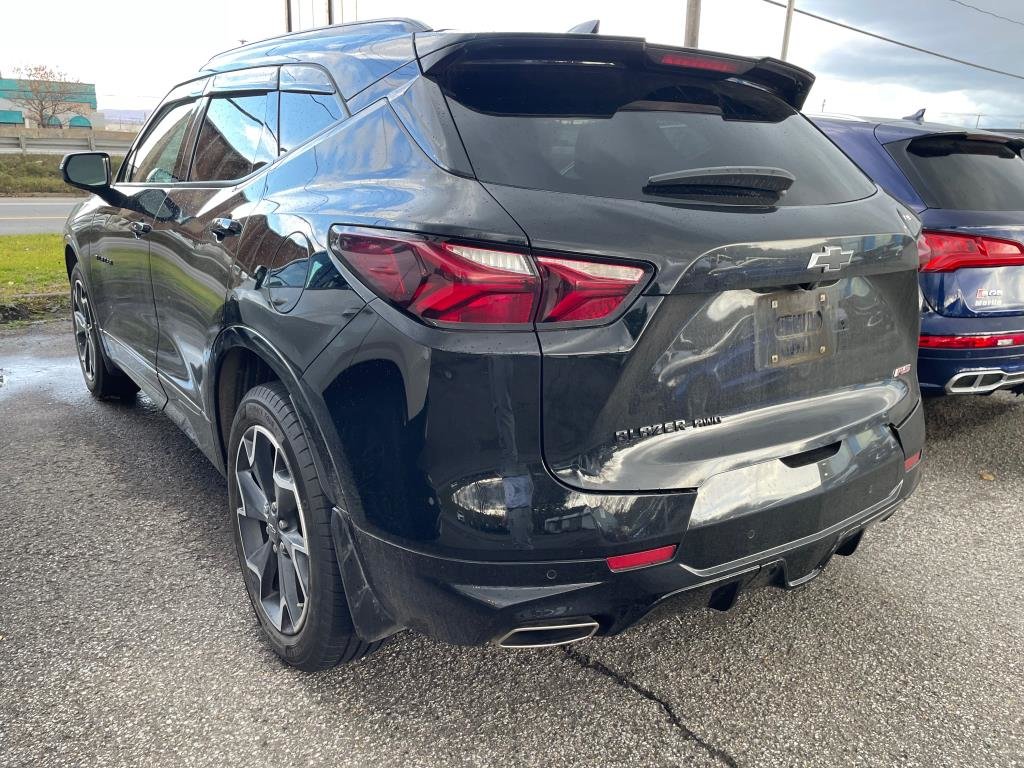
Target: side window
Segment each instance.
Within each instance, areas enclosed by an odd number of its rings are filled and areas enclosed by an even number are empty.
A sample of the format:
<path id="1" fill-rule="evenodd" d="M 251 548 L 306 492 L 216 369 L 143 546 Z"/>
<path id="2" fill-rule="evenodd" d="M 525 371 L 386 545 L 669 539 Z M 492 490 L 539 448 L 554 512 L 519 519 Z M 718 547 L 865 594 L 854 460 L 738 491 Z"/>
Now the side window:
<path id="1" fill-rule="evenodd" d="M 195 105 L 195 101 L 187 101 L 170 106 L 164 110 L 162 114 L 152 126 L 141 143 L 126 161 L 124 180 L 131 182 L 149 182 L 159 184 L 181 181 L 175 174 L 181 164 L 182 154 L 185 150 L 185 140 Z"/>
<path id="2" fill-rule="evenodd" d="M 333 94 L 307 93 L 282 91 L 280 95 L 280 149 L 282 153 L 289 151 L 329 125 L 341 119 L 342 111 L 337 99 Z"/>
<path id="3" fill-rule="evenodd" d="M 228 181 L 244 177 L 266 164 L 273 162 L 277 155 L 277 94 L 264 92 L 218 96 L 211 98 L 199 132 L 190 177 L 190 181 Z"/>

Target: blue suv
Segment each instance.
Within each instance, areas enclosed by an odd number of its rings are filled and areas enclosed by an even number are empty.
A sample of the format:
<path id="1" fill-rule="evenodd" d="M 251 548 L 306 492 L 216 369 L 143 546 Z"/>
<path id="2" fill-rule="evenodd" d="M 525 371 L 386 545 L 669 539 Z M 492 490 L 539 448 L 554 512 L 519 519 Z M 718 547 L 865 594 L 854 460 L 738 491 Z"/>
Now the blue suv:
<path id="1" fill-rule="evenodd" d="M 920 280 L 922 321 L 918 367 L 923 395 L 961 394 L 988 394 L 1004 388 L 1024 394 L 1024 161 L 1021 156 L 1024 138 L 925 122 L 919 119 L 889 120 L 825 117 L 813 121 L 883 189 L 913 209 L 923 221 Z"/>

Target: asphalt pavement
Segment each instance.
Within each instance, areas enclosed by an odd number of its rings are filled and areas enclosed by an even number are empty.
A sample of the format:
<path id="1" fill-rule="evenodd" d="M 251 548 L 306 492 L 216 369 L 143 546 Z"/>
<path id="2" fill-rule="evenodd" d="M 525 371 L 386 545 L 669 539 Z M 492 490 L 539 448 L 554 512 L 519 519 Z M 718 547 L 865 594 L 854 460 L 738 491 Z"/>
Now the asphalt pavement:
<path id="1" fill-rule="evenodd" d="M 47 233 L 60 233 L 71 210 L 85 198 L 68 196 L 64 197 L 0 197 L 0 235 Z"/>
<path id="2" fill-rule="evenodd" d="M 143 397 L 132 406 L 96 402 L 85 391 L 66 327 L 53 323 L 0 333 L 0 519 L 7 542 L 0 581 L 0 766 L 546 766 L 1024 766 L 1024 452 L 1024 401 L 1005 395 L 928 403 L 928 453 L 921 490 L 892 519 L 872 529 L 854 556 L 836 559 L 817 580 L 793 593 L 770 589 L 744 594 L 730 613 L 664 611 L 625 635 L 544 651 L 455 648 L 406 631 L 364 662 L 312 676 L 287 668 L 261 643 L 242 584 L 231 540 L 224 482 L 186 438 Z"/>

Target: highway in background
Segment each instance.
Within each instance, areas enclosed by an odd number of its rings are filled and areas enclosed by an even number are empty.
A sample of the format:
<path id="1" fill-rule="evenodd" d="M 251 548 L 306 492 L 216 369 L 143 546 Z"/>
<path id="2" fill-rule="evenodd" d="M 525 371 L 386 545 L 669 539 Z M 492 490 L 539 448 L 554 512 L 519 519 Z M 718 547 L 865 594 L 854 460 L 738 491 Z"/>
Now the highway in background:
<path id="1" fill-rule="evenodd" d="M 60 233 L 70 211 L 84 198 L 78 197 L 0 197 L 0 235 L 46 233 Z"/>

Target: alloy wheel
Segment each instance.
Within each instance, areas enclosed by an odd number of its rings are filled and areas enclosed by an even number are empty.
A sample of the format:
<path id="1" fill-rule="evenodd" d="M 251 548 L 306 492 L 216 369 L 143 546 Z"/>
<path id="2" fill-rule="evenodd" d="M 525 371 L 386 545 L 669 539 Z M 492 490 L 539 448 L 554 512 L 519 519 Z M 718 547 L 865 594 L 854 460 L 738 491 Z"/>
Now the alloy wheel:
<path id="1" fill-rule="evenodd" d="M 81 280 L 76 280 L 74 284 L 72 301 L 73 305 L 73 323 L 79 360 L 85 377 L 90 383 L 95 379 L 96 373 L 97 353 L 91 308 L 85 288 Z"/>
<path id="2" fill-rule="evenodd" d="M 306 537 L 307 530 L 302 508 L 292 472 L 283 449 L 270 431 L 258 424 L 246 429 L 239 444 L 235 462 L 235 472 L 240 502 L 237 515 L 241 544 L 246 567 L 254 574 L 258 582 L 258 600 L 264 614 L 277 631 L 287 635 L 298 633 L 305 619 L 309 603 L 310 587 L 309 549 Z"/>

